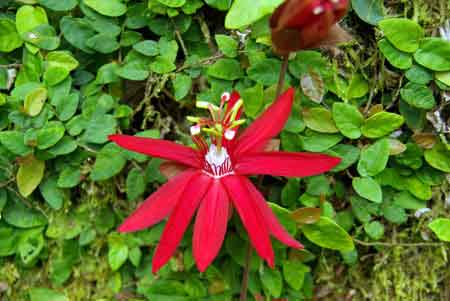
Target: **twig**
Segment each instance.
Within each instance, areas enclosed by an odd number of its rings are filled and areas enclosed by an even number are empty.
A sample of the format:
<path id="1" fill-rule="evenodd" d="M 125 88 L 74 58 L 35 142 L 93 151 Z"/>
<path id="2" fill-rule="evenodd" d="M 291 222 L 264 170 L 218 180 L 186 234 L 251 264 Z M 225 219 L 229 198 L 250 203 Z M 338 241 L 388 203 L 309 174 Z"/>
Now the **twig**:
<path id="1" fill-rule="evenodd" d="M 0 65 L 1 68 L 19 68 L 23 65 L 19 63 L 14 63 L 10 64 Z"/>
<path id="2" fill-rule="evenodd" d="M 180 66 L 175 72 L 177 73 L 189 68 L 199 66 L 205 65 L 209 65 L 214 63 L 219 59 L 224 57 L 225 56 L 221 53 L 214 55 L 200 60 L 196 63 L 184 65 Z"/>
<path id="3" fill-rule="evenodd" d="M 249 278 L 250 264 L 252 253 L 252 247 L 250 241 L 248 244 L 245 262 L 245 266 L 244 268 L 242 280 L 239 300 L 242 301 L 247 301 L 247 297 L 248 283 Z"/>
<path id="4" fill-rule="evenodd" d="M 430 242 L 430 243 L 425 242 L 413 243 L 400 243 L 392 242 L 394 243 L 386 242 L 367 242 L 363 241 L 353 238 L 353 241 L 358 244 L 365 246 L 378 246 L 395 247 L 399 246 L 400 247 L 440 247 L 445 245 L 445 243 L 435 243 Z"/>
<path id="5" fill-rule="evenodd" d="M 279 97 L 283 89 L 285 81 L 285 77 L 287 72 L 288 66 L 289 57 L 289 53 L 284 56 L 283 61 L 280 72 L 279 76 L 278 85 L 277 83 L 276 98 L 278 98 Z"/>
<path id="6" fill-rule="evenodd" d="M 189 54 L 183 39 L 181 35 L 179 30 L 177 28 L 175 31 L 175 35 L 177 38 L 179 42 L 183 52 L 184 56 L 187 58 Z"/>
<path id="7" fill-rule="evenodd" d="M 207 42 L 210 49 L 212 53 L 216 53 L 217 51 L 217 49 L 211 38 L 211 34 L 208 26 L 204 19 L 203 15 L 201 13 L 197 18 L 199 22 L 201 30 L 204 36 L 206 42 Z"/>

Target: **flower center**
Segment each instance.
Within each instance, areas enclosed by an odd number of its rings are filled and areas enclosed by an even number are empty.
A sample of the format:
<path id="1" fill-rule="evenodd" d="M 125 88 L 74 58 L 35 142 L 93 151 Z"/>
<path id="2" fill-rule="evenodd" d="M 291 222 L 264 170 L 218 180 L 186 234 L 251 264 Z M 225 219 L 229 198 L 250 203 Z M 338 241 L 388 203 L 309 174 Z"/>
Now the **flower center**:
<path id="1" fill-rule="evenodd" d="M 208 151 L 205 156 L 205 162 L 203 170 L 206 174 L 214 178 L 220 178 L 229 175 L 234 174 L 234 173 L 230 157 L 225 147 L 218 148 L 215 144 L 211 144 Z"/>

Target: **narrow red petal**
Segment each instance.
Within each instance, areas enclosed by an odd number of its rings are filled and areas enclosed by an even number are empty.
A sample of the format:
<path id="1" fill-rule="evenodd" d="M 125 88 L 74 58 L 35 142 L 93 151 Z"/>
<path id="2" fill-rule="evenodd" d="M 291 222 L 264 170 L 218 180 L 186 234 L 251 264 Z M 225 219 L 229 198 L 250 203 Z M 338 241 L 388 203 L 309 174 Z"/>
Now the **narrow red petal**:
<path id="1" fill-rule="evenodd" d="M 201 161 L 197 152 L 193 149 L 173 142 L 160 139 L 156 139 L 116 134 L 118 135 L 109 135 L 109 140 L 114 142 L 125 149 L 155 157 L 175 161 L 192 167 L 201 168 Z"/>
<path id="2" fill-rule="evenodd" d="M 230 198 L 240 217 L 244 226 L 248 232 L 251 244 L 255 249 L 259 256 L 266 260 L 269 266 L 274 267 L 274 251 L 273 251 L 270 239 L 268 226 L 259 209 L 253 204 L 252 197 L 250 194 L 243 181 L 243 177 L 239 176 L 229 176 L 221 179 L 227 191 Z"/>
<path id="3" fill-rule="evenodd" d="M 234 157 L 238 158 L 246 153 L 260 151 L 264 148 L 266 143 L 281 131 L 289 117 L 294 99 L 294 89 L 290 88 L 284 93 L 259 117 L 246 129 L 236 142 L 236 147 L 234 151 Z"/>
<path id="4" fill-rule="evenodd" d="M 194 228 L 193 243 L 193 254 L 198 268 L 201 272 L 205 271 L 220 251 L 226 232 L 230 204 L 227 192 L 219 180 L 214 180 L 211 185 L 207 193 L 201 203 L 198 211 Z"/>
<path id="5" fill-rule="evenodd" d="M 328 171 L 340 163 L 341 159 L 339 158 L 317 153 L 309 153 L 275 152 L 267 152 L 263 153 L 256 153 L 247 155 L 239 159 L 235 166 L 235 172 L 244 175 L 256 175 L 260 174 L 277 176 L 294 177 L 303 177 L 315 175 Z"/>
<path id="6" fill-rule="evenodd" d="M 294 239 L 283 227 L 280 223 L 275 215 L 267 204 L 263 196 L 251 182 L 248 178 L 243 178 L 243 182 L 253 198 L 254 204 L 258 207 L 264 218 L 269 228 L 270 233 L 281 242 L 288 246 L 293 248 L 300 249 L 304 246 Z"/>
<path id="7" fill-rule="evenodd" d="M 158 245 L 152 260 L 152 272 L 156 273 L 162 266 L 166 264 L 177 248 L 200 202 L 209 188 L 212 180 L 209 176 L 199 173 L 191 181 L 184 190 L 182 197 L 174 209 L 165 227 Z"/>
<path id="8" fill-rule="evenodd" d="M 169 215 L 178 202 L 185 187 L 191 180 L 193 176 L 200 172 L 190 169 L 171 179 L 145 200 L 143 204 L 130 215 L 122 224 L 119 228 L 119 232 L 131 232 L 141 230 L 151 226 L 159 222 Z"/>

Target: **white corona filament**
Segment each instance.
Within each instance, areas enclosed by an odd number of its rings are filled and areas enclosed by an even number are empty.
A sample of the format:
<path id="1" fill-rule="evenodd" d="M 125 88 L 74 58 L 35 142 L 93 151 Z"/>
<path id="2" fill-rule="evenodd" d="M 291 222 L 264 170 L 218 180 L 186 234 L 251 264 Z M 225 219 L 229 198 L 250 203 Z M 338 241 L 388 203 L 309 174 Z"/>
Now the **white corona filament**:
<path id="1" fill-rule="evenodd" d="M 320 6 L 315 7 L 313 10 L 313 14 L 316 15 L 322 14 L 325 10 L 323 6 L 320 5 Z"/>
<path id="2" fill-rule="evenodd" d="M 203 171 L 206 174 L 216 179 L 224 177 L 230 175 L 234 174 L 233 168 L 231 163 L 231 159 L 225 147 L 221 147 L 219 151 L 215 144 L 211 144 L 208 152 L 205 156 L 205 165 Z"/>

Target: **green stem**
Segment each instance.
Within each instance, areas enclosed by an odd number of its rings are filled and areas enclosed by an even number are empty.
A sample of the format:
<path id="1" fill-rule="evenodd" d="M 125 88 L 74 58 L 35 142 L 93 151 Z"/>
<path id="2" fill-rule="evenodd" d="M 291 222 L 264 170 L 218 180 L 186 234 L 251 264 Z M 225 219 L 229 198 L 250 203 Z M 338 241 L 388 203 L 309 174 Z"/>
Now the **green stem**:
<path id="1" fill-rule="evenodd" d="M 278 85 L 277 83 L 276 98 L 277 98 L 280 96 L 284 86 L 286 74 L 287 73 L 289 57 L 289 53 L 283 57 L 283 61 L 280 72 L 279 76 Z"/>

